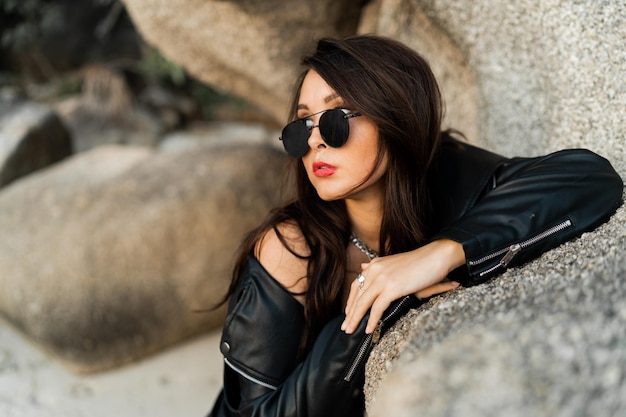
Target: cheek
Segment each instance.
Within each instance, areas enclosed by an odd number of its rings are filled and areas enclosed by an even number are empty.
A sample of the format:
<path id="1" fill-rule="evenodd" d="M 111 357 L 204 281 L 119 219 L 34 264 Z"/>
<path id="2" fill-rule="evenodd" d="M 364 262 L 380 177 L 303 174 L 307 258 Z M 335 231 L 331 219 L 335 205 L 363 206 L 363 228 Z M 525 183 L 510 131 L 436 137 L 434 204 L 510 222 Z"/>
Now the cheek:
<path id="1" fill-rule="evenodd" d="M 355 157 L 358 160 L 364 165 L 369 165 L 369 169 L 371 169 L 378 156 L 379 150 L 379 140 L 378 131 L 372 123 L 368 123 L 354 131 Z"/>

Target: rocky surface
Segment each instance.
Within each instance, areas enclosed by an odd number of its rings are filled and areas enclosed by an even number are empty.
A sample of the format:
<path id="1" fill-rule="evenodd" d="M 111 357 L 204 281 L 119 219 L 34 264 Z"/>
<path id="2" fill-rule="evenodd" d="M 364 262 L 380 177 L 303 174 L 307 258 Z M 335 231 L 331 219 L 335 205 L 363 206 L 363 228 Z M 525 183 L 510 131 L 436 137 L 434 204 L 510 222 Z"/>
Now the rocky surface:
<path id="1" fill-rule="evenodd" d="M 626 110 L 626 58 L 611 51 L 621 51 L 626 34 L 626 5 L 616 0 L 565 2 L 550 0 L 538 4 L 532 1 L 500 2 L 481 0 L 472 3 L 456 0 L 375 0 L 369 7 L 374 10 L 362 24 L 361 32 L 374 32 L 401 40 L 420 52 L 429 60 L 440 83 L 447 102 L 448 124 L 465 132 L 469 139 L 507 155 L 534 155 L 566 147 L 586 147 L 619 162 L 626 159 L 625 132 L 622 115 Z"/>
<path id="2" fill-rule="evenodd" d="M 469 416 L 569 416 L 624 415 L 626 411 L 626 350 L 624 344 L 626 337 L 626 262 L 621 249 L 626 247 L 626 208 L 620 208 L 614 217 L 599 229 L 561 246 L 523 267 L 513 269 L 482 286 L 460 289 L 434 300 L 409 314 L 398 323 L 374 350 L 368 363 L 366 391 L 370 416 L 458 415 Z"/>

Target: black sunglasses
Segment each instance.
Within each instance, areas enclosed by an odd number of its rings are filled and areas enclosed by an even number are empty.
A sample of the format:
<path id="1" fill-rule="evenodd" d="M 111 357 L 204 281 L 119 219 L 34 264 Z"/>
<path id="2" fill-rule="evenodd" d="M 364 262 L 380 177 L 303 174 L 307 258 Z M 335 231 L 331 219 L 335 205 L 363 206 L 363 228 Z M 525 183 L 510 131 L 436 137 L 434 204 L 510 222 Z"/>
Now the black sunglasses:
<path id="1" fill-rule="evenodd" d="M 362 115 L 358 113 L 352 113 L 347 109 L 337 108 L 335 109 L 328 109 L 291 122 L 284 127 L 280 138 L 287 153 L 296 158 L 301 158 L 306 154 L 309 148 L 308 141 L 313 128 L 318 127 L 322 138 L 327 145 L 336 148 L 343 146 L 346 142 L 350 132 L 348 119 Z M 318 125 L 314 125 L 311 116 L 323 113 L 320 117 Z"/>

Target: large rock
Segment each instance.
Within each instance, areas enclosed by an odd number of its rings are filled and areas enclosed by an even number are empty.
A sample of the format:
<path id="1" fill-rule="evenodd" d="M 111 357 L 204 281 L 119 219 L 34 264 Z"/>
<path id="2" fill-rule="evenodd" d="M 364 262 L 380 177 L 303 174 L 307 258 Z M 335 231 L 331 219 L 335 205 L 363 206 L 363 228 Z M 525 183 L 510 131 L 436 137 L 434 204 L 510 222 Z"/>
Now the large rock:
<path id="1" fill-rule="evenodd" d="M 510 416 L 590 416 L 605 415 L 620 416 L 626 414 L 626 347 L 624 343 L 626 335 L 626 285 L 626 260 L 621 251 L 626 245 L 626 236 L 623 225 L 626 220 L 626 209 L 621 208 L 611 220 L 599 229 L 549 252 L 525 267 L 512 270 L 487 284 L 450 293 L 410 313 L 397 324 L 375 349 L 368 363 L 368 380 L 366 387 L 370 416 L 439 416 L 460 415 L 469 417 Z"/>
<path id="2" fill-rule="evenodd" d="M 467 88 L 471 91 L 462 100 L 462 111 L 474 105 L 477 120 L 476 137 L 472 125 L 454 124 L 461 131 L 469 129 L 469 139 L 510 155 L 533 155 L 565 147 L 587 147 L 620 162 L 626 160 L 626 125 L 622 122 L 626 110 L 626 58 L 622 52 L 626 35 L 626 4 L 619 0 L 586 0 L 571 2 L 552 0 L 539 2 L 528 0 L 496 2 L 485 0 L 469 2 L 459 0 L 376 0 L 380 3 L 377 26 L 371 23 L 377 33 L 392 36 L 407 43 L 423 53 L 432 61 L 448 95 L 448 112 L 456 112 L 456 98 L 450 98 Z"/>
<path id="3" fill-rule="evenodd" d="M 244 98 L 266 110 L 268 114 L 281 121 L 287 116 L 287 103 L 298 68 L 298 62 L 305 49 L 311 47 L 318 36 L 339 36 L 354 33 L 359 17 L 361 0 L 329 0 L 286 2 L 279 0 L 124 0 L 127 9 L 142 35 L 168 57 L 178 63 L 200 80 Z"/>
<path id="4" fill-rule="evenodd" d="M 269 147 L 248 145 L 235 146 L 210 146 L 183 152 L 157 153 L 141 148 L 106 146 L 80 154 L 56 166 L 8 186 L 0 194 L 0 253 L 0 310 L 15 326 L 77 371 L 88 372 L 119 365 L 221 324 L 225 311 L 195 312 L 213 306 L 225 293 L 230 277 L 231 261 L 244 233 L 254 226 L 279 199 L 284 155 Z"/>
<path id="5" fill-rule="evenodd" d="M 2 105 L 0 115 L 0 188 L 17 179 L 56 162 L 72 154 L 72 146 L 70 134 L 62 122 L 53 110 L 44 105 L 27 101 L 12 99 Z"/>

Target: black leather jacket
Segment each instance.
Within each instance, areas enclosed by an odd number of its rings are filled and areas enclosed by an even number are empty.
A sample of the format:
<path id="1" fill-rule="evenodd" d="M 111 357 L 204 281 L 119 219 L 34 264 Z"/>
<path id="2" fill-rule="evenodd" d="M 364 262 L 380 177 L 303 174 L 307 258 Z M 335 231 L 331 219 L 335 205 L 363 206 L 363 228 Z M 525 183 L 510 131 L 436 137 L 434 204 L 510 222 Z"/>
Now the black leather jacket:
<path id="1" fill-rule="evenodd" d="M 436 238 L 447 238 L 462 243 L 468 264 L 454 272 L 454 279 L 467 286 L 480 283 L 512 266 L 520 264 L 604 222 L 622 203 L 623 182 L 606 160 L 586 150 L 565 150 L 542 157 L 509 159 L 455 140 L 445 140 L 433 169 L 430 181 L 435 210 Z M 239 285 L 231 297 L 221 340 L 221 350 L 224 356 L 224 388 L 218 397 L 210 416 L 304 417 L 362 416 L 364 411 L 362 388 L 364 381 L 364 364 L 371 349 L 374 335 L 364 336 L 366 318 L 351 336 L 339 330 L 344 316 L 331 320 L 323 329 L 312 349 L 302 361 L 296 360 L 304 323 L 303 307 L 251 257 Z M 408 296 L 398 313 L 417 304 L 416 297 Z M 390 320 L 398 318 L 388 309 Z"/>

